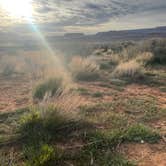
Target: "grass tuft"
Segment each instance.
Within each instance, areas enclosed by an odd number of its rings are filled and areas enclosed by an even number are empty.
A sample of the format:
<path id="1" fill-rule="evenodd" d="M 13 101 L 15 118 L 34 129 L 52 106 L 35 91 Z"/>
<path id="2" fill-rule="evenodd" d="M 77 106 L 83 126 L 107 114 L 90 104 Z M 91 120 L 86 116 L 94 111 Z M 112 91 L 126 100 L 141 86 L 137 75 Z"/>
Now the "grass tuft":
<path id="1" fill-rule="evenodd" d="M 136 124 L 128 128 L 127 133 L 126 131 L 125 137 L 124 137 L 126 141 L 138 142 L 145 141 L 149 143 L 157 143 L 160 138 L 160 135 L 156 132 L 152 130 L 152 129 L 141 124 Z"/>
<path id="2" fill-rule="evenodd" d="M 34 99 L 40 99 L 40 100 L 44 99 L 44 98 L 46 94 L 47 93 L 51 93 L 49 94 L 52 98 L 53 95 L 57 94 L 57 95 L 61 93 L 63 89 L 63 83 L 61 78 L 51 78 L 47 80 L 46 81 L 41 83 L 35 88 L 34 93 L 33 95 Z"/>
<path id="3" fill-rule="evenodd" d="M 24 155 L 26 159 L 26 165 L 29 166 L 50 166 L 58 164 L 59 160 L 60 160 L 61 156 L 60 150 L 56 149 L 51 146 L 47 144 L 41 144 L 43 145 L 35 146 L 28 146 L 24 148 Z"/>
<path id="4" fill-rule="evenodd" d="M 132 61 L 121 63 L 117 66 L 113 72 L 113 75 L 116 77 L 125 77 L 134 78 L 138 78 L 143 76 L 143 71 L 141 65 L 134 60 L 130 60 Z"/>
<path id="5" fill-rule="evenodd" d="M 88 58 L 74 57 L 71 62 L 69 66 L 70 69 L 74 78 L 75 79 L 81 81 L 94 81 L 98 79 L 99 79 L 99 68 L 96 64 L 96 63 L 89 59 Z"/>

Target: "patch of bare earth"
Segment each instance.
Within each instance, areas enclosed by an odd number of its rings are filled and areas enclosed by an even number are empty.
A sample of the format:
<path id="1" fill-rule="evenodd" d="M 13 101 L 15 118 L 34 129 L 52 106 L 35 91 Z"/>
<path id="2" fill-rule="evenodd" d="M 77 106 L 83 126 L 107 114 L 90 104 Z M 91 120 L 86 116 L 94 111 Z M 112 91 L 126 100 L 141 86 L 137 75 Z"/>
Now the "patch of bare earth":
<path id="1" fill-rule="evenodd" d="M 79 83 L 78 87 L 84 88 L 88 90 L 90 93 L 91 94 L 98 92 L 100 92 L 102 95 L 102 97 L 95 98 L 89 95 L 83 96 L 82 97 L 87 101 L 89 101 L 89 104 L 95 104 L 105 102 L 110 102 L 112 101 L 114 96 L 113 94 L 117 93 L 116 92 L 116 91 L 107 87 L 103 87 L 101 86 L 101 82 L 82 82 L 80 83 Z"/>
<path id="2" fill-rule="evenodd" d="M 127 86 L 125 90 L 122 94 L 124 97 L 127 96 L 133 96 L 138 97 L 136 96 L 143 97 L 147 97 L 145 96 L 153 97 L 157 98 L 157 102 L 160 107 L 165 108 L 166 108 L 166 94 L 165 92 L 161 92 L 158 88 L 150 87 L 143 85 L 132 84 L 132 85 Z"/>
<path id="3" fill-rule="evenodd" d="M 141 98 L 153 97 L 157 99 L 157 103 L 160 108 L 165 109 L 166 109 L 166 94 L 165 92 L 161 92 L 159 89 L 155 88 L 147 87 L 149 86 L 140 85 L 132 84 L 134 85 L 127 86 L 125 90 L 121 95 L 124 97 L 130 96 L 131 97 L 143 97 Z M 162 118 L 156 121 L 152 121 L 150 124 L 153 128 L 158 129 L 161 133 L 162 135 L 166 135 L 166 118 L 162 117 Z"/>
<path id="4" fill-rule="evenodd" d="M 31 89 L 30 82 L 28 78 L 18 77 L 9 77 L 11 78 L 3 77 L 1 75 L 0 80 L 0 112 L 7 111 L 13 111 L 17 109 L 25 107 L 30 104 L 30 95 Z"/>
<path id="5" fill-rule="evenodd" d="M 160 143 L 156 144 L 137 144 L 135 143 L 131 144 L 126 144 L 122 145 L 121 149 L 121 153 L 122 153 L 127 156 L 128 159 L 135 160 L 138 164 L 140 166 L 165 166 L 166 164 L 166 146 L 165 142 L 161 141 Z"/>

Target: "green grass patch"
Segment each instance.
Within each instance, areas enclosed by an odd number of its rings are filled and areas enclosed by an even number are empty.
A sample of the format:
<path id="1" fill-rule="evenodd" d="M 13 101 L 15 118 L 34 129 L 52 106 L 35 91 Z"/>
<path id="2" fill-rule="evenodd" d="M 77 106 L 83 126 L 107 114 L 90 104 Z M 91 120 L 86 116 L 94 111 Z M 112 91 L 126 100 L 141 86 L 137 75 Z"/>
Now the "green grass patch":
<path id="1" fill-rule="evenodd" d="M 123 108 L 126 114 L 127 113 L 129 115 L 134 116 L 135 119 L 144 122 L 149 122 L 158 119 L 159 114 L 160 110 L 157 105 L 156 103 L 156 99 L 154 98 L 149 97 L 145 98 L 137 98 L 127 99 L 121 100 L 120 104 Z"/>
<path id="2" fill-rule="evenodd" d="M 160 136 L 157 132 L 152 130 L 152 129 L 141 124 L 136 124 L 128 128 L 125 134 L 124 138 L 126 141 L 137 142 L 141 142 L 142 140 L 149 143 L 157 143 L 160 138 Z"/>
<path id="3" fill-rule="evenodd" d="M 81 71 L 75 76 L 76 80 L 83 81 L 94 81 L 98 80 L 100 76 L 99 73 L 91 71 L 92 72 L 85 72 L 87 71 L 83 72 L 85 71 Z"/>
<path id="4" fill-rule="evenodd" d="M 115 151 L 117 145 L 121 143 L 123 138 L 122 135 L 121 131 L 117 130 L 110 132 L 106 132 L 96 131 L 90 132 L 83 136 L 84 140 L 86 143 L 84 147 L 81 150 L 75 157 L 75 161 L 76 160 L 78 165 L 82 166 L 87 165 L 94 165 L 101 166 L 99 165 L 122 166 L 134 166 L 134 164 L 126 159 Z"/>
<path id="5" fill-rule="evenodd" d="M 99 98 L 103 97 L 103 93 L 99 92 L 96 92 L 92 94 L 92 97 Z"/>
<path id="6" fill-rule="evenodd" d="M 46 144 L 43 144 L 35 146 L 30 146 L 24 147 L 24 155 L 26 159 L 26 165 L 29 166 L 48 166 L 59 165 L 60 163 L 60 161 L 62 154 L 61 154 L 59 149 L 56 149 L 56 148 Z"/>
<path id="7" fill-rule="evenodd" d="M 88 116 L 85 114 L 82 115 L 83 120 L 81 119 L 77 120 L 71 118 L 66 115 L 61 113 L 61 111 L 56 108 L 52 106 L 46 107 L 37 107 L 30 108 L 30 110 L 24 114 L 20 121 L 19 132 L 22 139 L 18 141 L 21 146 L 23 156 L 22 158 L 24 163 L 28 166 L 42 166 L 65 165 L 68 163 L 79 166 L 94 165 L 98 166 L 103 165 L 118 166 L 133 166 L 134 164 L 126 159 L 117 152 L 117 147 L 121 144 L 125 142 L 141 142 L 156 143 L 160 139 L 160 135 L 155 131 L 148 127 L 141 124 L 129 124 L 127 115 L 118 115 L 114 112 L 109 110 L 112 106 L 112 103 L 104 103 L 100 105 L 101 110 L 95 113 L 93 109 L 98 107 L 97 105 L 89 110 L 86 108 L 84 111 L 89 114 Z M 106 126 L 106 128 L 101 130 L 94 125 L 97 123 Z M 82 145 L 78 147 L 72 143 L 77 143 L 77 141 Z M 96 119 L 94 121 L 88 121 L 89 117 Z M 66 144 L 70 146 L 69 150 Z M 4 119 L 7 117 L 3 115 Z M 22 115 L 20 112 L 20 116 Z M 94 116 L 96 113 L 96 117 Z"/>
<path id="8" fill-rule="evenodd" d="M 82 88 L 77 88 L 76 90 L 78 91 L 80 95 L 89 95 L 90 93 L 88 89 Z"/>
<path id="9" fill-rule="evenodd" d="M 97 150 L 94 152 L 89 151 L 85 149 L 80 152 L 80 153 L 75 156 L 73 160 L 75 161 L 76 165 L 81 166 L 91 166 L 89 165 L 102 166 L 100 165 L 105 166 L 135 166 L 137 165 L 133 162 L 126 159 L 121 155 L 119 154 L 108 150 L 104 152 L 99 151 L 101 150 Z"/>
<path id="10" fill-rule="evenodd" d="M 102 113 L 104 111 L 113 111 L 115 106 L 114 103 L 108 102 L 104 103 L 100 103 L 100 104 L 89 105 L 81 106 L 80 108 L 80 112 L 81 114 L 86 116 L 93 115 L 93 113 L 98 113 L 96 112 L 100 113 L 98 112 Z"/>

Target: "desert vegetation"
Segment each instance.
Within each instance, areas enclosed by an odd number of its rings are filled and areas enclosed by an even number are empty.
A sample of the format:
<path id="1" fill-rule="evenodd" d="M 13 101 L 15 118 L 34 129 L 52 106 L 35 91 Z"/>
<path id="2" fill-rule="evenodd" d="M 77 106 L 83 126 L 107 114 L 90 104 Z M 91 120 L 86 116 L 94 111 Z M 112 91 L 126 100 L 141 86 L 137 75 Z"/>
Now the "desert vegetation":
<path id="1" fill-rule="evenodd" d="M 91 60 L 87 58 L 75 57 L 73 57 L 70 64 L 69 63 L 69 67 L 74 78 L 74 79 L 82 81 L 90 81 L 97 80 L 99 77 L 99 68 L 97 64 Z"/>
<path id="2" fill-rule="evenodd" d="M 38 55 L 34 58 L 26 56 L 22 60 L 21 66 L 15 66 L 16 58 L 5 66 L 5 57 L 3 61 L 1 76 L 2 96 L 1 94 L 0 99 L 6 97 L 2 91 L 6 88 L 11 93 L 17 97 L 14 90 L 9 88 L 9 82 L 13 80 L 20 84 L 18 91 L 27 95 L 30 101 L 25 104 L 15 101 L 17 109 L 4 111 L 3 108 L 8 106 L 7 104 L 1 108 L 0 117 L 0 166 L 16 165 L 39 166 L 92 166 L 124 166 L 149 165 L 153 160 L 153 154 L 159 156 L 157 162 L 164 163 L 166 134 L 165 129 L 166 108 L 165 101 L 165 90 L 166 75 L 165 71 L 166 43 L 165 39 L 154 39 L 149 41 L 127 42 L 95 45 L 89 55 L 83 56 L 80 55 L 76 56 L 64 57 L 68 63 L 59 64 L 56 58 L 43 57 L 42 55 Z M 145 154 L 141 152 L 136 152 L 132 146 L 140 146 L 143 152 L 149 151 Z M 28 81 L 31 88 L 23 91 Z M 7 80 L 8 86 L 5 85 L 4 80 Z M 7 102 L 11 102 L 9 97 Z"/>
<path id="3" fill-rule="evenodd" d="M 56 94 L 57 96 L 61 94 L 63 89 L 63 85 L 62 78 L 51 78 L 43 82 L 38 85 L 37 86 L 34 91 L 33 97 L 35 98 L 33 99 L 41 99 L 39 100 L 45 99 L 43 98 L 47 95 L 51 97 Z"/>

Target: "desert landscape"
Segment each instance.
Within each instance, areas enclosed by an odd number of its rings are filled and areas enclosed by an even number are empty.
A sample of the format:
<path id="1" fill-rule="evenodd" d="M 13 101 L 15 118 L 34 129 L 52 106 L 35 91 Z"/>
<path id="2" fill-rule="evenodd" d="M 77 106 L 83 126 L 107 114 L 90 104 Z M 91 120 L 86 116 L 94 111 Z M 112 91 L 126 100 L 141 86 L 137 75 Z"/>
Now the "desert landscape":
<path id="1" fill-rule="evenodd" d="M 124 42 L 114 45 L 96 46 L 91 54 L 87 56 L 72 56 L 67 59 L 68 64 L 62 66 L 58 69 L 52 60 L 43 61 L 44 55 L 36 54 L 36 59 L 33 58 L 35 65 L 33 69 L 32 64 L 26 59 L 20 69 L 18 65 L 14 67 L 14 59 L 8 65 L 4 67 L 0 77 L 1 82 L 0 105 L 1 111 L 0 115 L 1 119 L 0 124 L 1 135 L 0 139 L 1 153 L 1 165 L 6 165 L 9 163 L 21 165 L 24 163 L 32 165 L 136 165 L 147 166 L 149 165 L 160 166 L 165 166 L 166 150 L 166 101 L 165 84 L 166 80 L 165 63 L 165 53 L 166 43 L 165 39 L 155 39 L 130 43 L 127 47 L 123 47 Z M 28 70 L 28 67 L 33 70 Z M 9 69 L 13 66 L 12 70 Z"/>
<path id="2" fill-rule="evenodd" d="M 166 42 L 165 9 L 166 3 L 161 0 L 157 2 L 153 0 L 141 1 L 120 0 L 84 1 L 74 0 L 66 1 L 18 0 L 0 0 L 0 126 L 0 166 L 166 166 Z"/>

